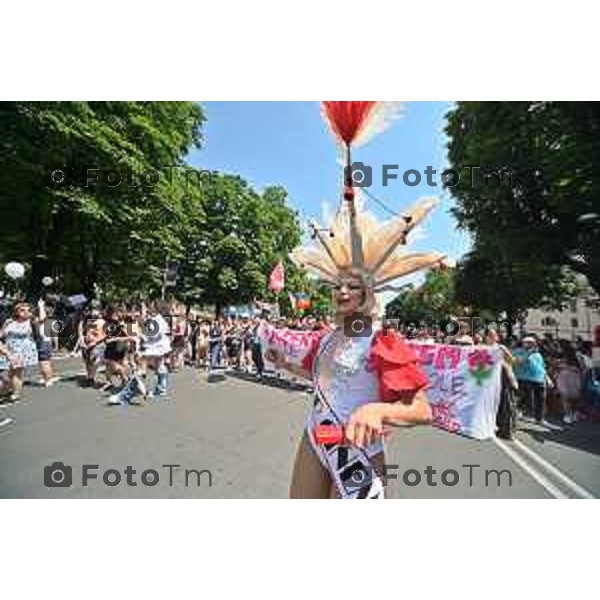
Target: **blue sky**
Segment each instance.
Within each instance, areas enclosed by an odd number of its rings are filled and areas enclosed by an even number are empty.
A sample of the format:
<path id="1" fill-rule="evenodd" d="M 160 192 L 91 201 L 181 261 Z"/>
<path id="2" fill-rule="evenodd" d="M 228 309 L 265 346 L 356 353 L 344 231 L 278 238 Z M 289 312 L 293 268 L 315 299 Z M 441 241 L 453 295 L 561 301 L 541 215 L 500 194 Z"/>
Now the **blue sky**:
<path id="1" fill-rule="evenodd" d="M 204 129 L 205 137 L 204 148 L 191 153 L 187 160 L 195 167 L 239 174 L 259 191 L 269 184 L 281 184 L 287 188 L 291 205 L 298 210 L 304 219 L 316 218 L 323 224 L 324 213 L 333 213 L 339 200 L 342 167 L 337 161 L 338 156 L 334 141 L 320 115 L 318 102 L 202 102 L 207 118 Z M 439 197 L 440 204 L 409 243 L 411 250 L 435 250 L 446 253 L 453 259 L 459 258 L 469 248 L 469 237 L 458 230 L 448 211 L 452 204 L 451 197 L 441 188 L 440 173 L 447 165 L 445 135 L 443 131 L 445 114 L 452 105 L 448 102 L 410 102 L 405 104 L 402 115 L 384 132 L 354 151 L 352 159 L 373 166 L 373 186 L 368 190 L 397 213 L 420 197 L 433 195 Z M 402 181 L 402 173 L 409 168 L 423 171 L 429 164 L 436 170 L 437 188 L 428 186 L 424 174 L 420 186 L 408 187 Z M 382 187 L 381 164 L 399 164 L 399 178 Z M 365 205 L 381 219 L 390 216 L 367 196 Z"/>

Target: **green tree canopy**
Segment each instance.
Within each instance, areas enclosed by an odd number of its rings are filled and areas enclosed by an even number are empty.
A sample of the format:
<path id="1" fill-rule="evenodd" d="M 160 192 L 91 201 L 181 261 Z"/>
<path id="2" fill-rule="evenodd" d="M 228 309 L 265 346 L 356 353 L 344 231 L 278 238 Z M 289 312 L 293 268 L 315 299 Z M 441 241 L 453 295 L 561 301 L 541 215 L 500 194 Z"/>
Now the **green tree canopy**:
<path id="1" fill-rule="evenodd" d="M 197 192 L 184 184 L 181 175 L 174 167 L 180 167 L 189 149 L 201 143 L 201 128 L 204 118 L 201 106 L 191 102 L 6 102 L 0 104 L 0 217 L 3 243 L 0 247 L 0 261 L 19 260 L 31 266 L 30 284 L 35 289 L 44 275 L 59 274 L 63 291 L 91 291 L 94 282 L 105 283 L 117 289 L 139 290 L 160 282 L 160 267 L 166 254 L 181 252 L 181 231 L 190 214 L 202 211 Z M 67 175 L 62 183 L 50 178 L 56 168 Z M 113 179 L 105 178 L 113 170 Z"/>
<path id="2" fill-rule="evenodd" d="M 402 286 L 397 297 L 386 306 L 386 317 L 400 319 L 403 323 L 410 322 L 422 323 L 427 320 L 442 321 L 451 316 L 456 315 L 459 310 L 454 293 L 455 281 L 455 270 L 451 268 L 436 268 L 427 271 L 423 284 L 416 288 L 412 283 Z"/>
<path id="3" fill-rule="evenodd" d="M 493 286 L 497 288 L 502 285 L 526 287 L 522 292 L 510 286 L 505 292 L 498 290 L 499 296 L 514 293 L 514 309 L 523 309 L 549 299 L 557 291 L 559 303 L 563 288 L 564 267 L 585 275 L 594 289 L 600 293 L 600 112 L 600 104 L 593 102 L 459 102 L 448 115 L 449 155 L 451 166 L 463 176 L 462 182 L 451 189 L 457 205 L 453 212 L 459 224 L 473 235 L 475 244 L 466 272 L 484 270 L 493 280 L 492 272 L 502 277 Z M 490 177 L 486 186 L 484 175 L 486 169 L 511 171 L 512 184 L 505 178 Z M 481 166 L 471 185 L 465 166 Z"/>
<path id="4" fill-rule="evenodd" d="M 198 220 L 196 227 L 187 238 L 182 265 L 182 277 L 176 292 L 190 301 L 214 305 L 217 310 L 228 304 L 249 302 L 256 298 L 274 300 L 274 296 L 268 292 L 268 277 L 277 261 L 282 260 L 286 270 L 286 289 L 294 289 L 302 280 L 302 276 L 288 259 L 289 252 L 300 242 L 301 232 L 297 215 L 287 204 L 287 194 L 284 188 L 276 186 L 266 188 L 262 194 L 257 193 L 240 177 L 214 172 L 202 190 L 203 220 Z"/>

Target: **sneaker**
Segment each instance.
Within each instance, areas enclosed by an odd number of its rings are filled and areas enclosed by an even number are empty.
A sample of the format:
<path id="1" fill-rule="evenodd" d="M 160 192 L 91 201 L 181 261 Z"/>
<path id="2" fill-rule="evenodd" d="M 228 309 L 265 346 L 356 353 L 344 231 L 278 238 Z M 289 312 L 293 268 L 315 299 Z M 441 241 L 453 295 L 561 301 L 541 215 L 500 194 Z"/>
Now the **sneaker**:
<path id="1" fill-rule="evenodd" d="M 563 418 L 563 423 L 568 424 L 573 424 L 574 422 L 575 421 L 573 416 L 569 414 L 565 414 Z"/>
<path id="2" fill-rule="evenodd" d="M 119 393 L 115 394 L 114 394 L 109 397 L 107 403 L 110 405 L 122 405 L 124 404 Z"/>
<path id="3" fill-rule="evenodd" d="M 156 389 L 158 390 L 155 390 L 153 396 L 156 398 L 163 397 L 167 396 L 167 391 L 165 390 L 159 389 L 161 390 Z"/>
<path id="4" fill-rule="evenodd" d="M 20 402 L 20 396 L 18 393 L 12 392 L 8 397 L 8 401 L 13 403 L 17 403 Z"/>

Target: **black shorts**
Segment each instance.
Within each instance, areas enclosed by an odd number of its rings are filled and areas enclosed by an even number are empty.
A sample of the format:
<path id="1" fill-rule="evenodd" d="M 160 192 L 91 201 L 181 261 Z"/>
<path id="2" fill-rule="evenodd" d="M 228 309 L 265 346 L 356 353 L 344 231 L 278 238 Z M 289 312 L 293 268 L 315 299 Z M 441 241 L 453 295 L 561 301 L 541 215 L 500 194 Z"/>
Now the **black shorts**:
<path id="1" fill-rule="evenodd" d="M 51 341 L 45 341 L 38 347 L 38 361 L 47 361 L 51 360 L 52 356 L 52 345 Z"/>
<path id="2" fill-rule="evenodd" d="M 106 360 L 120 362 L 124 360 L 127 354 L 127 348 L 125 348 L 119 343 L 111 343 L 106 345 L 104 353 L 104 357 Z"/>

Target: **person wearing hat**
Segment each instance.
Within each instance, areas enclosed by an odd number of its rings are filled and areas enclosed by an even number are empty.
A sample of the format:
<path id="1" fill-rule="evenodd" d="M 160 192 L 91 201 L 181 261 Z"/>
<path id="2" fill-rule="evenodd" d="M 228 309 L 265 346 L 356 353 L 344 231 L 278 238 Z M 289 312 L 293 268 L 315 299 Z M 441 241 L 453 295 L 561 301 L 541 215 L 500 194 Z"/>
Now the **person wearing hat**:
<path id="1" fill-rule="evenodd" d="M 544 412 L 546 396 L 546 381 L 547 377 L 545 361 L 538 349 L 537 340 L 532 336 L 525 336 L 521 342 L 521 348 L 516 349 L 514 353 L 514 369 L 522 394 L 522 398 L 526 409 L 530 410 L 536 422 L 545 425 L 549 425 L 544 419 Z"/>

